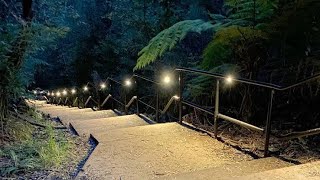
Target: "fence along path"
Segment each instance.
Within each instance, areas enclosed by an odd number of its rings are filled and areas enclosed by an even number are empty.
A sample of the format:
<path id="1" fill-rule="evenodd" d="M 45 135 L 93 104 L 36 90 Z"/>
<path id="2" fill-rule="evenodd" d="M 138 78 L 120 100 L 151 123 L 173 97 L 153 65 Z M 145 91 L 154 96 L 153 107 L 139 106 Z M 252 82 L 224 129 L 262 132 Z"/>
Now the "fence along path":
<path id="1" fill-rule="evenodd" d="M 79 178 L 84 174 L 91 179 L 151 179 L 155 178 L 172 179 L 188 177 L 192 179 L 199 177 L 197 172 L 201 172 L 201 178 L 211 179 L 214 174 L 215 179 L 224 178 L 232 178 L 290 166 L 293 165 L 273 157 L 256 160 L 249 156 L 212 138 L 207 135 L 188 128 L 178 123 L 153 124 L 135 115 L 128 115 L 120 116 L 111 110 L 95 111 L 89 108 L 83 109 L 71 108 L 63 106 L 49 105 L 42 101 L 33 101 L 32 104 L 38 110 L 53 117 L 59 117 L 64 124 L 72 127 L 77 131 L 80 136 L 93 136 L 99 143 L 98 145 L 87 161 Z"/>

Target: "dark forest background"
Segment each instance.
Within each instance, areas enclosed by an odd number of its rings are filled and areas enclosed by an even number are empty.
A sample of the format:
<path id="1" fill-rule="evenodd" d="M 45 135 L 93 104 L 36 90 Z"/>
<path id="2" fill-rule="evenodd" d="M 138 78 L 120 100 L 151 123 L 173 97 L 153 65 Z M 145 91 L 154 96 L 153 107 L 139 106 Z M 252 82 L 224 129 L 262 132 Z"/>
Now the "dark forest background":
<path id="1" fill-rule="evenodd" d="M 70 0 L 55 1 L 51 0 L 35 0 L 31 1 L 1 0 L 0 13 L 0 57 L 1 119 L 4 119 L 9 103 L 28 89 L 39 87 L 49 90 L 76 86 L 80 87 L 89 82 L 97 82 L 108 77 L 119 79 L 136 71 L 152 77 L 163 69 L 172 69 L 176 67 L 187 67 L 225 74 L 233 74 L 238 77 L 285 86 L 319 73 L 320 63 L 320 2 L 316 0 L 176 0 L 88 0 L 84 1 Z M 308 119 L 307 127 L 318 125 L 319 113 L 315 107 L 319 104 L 320 82 L 314 82 L 278 95 L 275 116 L 281 119 L 303 123 Z M 227 112 L 247 121 L 256 121 L 264 118 L 268 93 L 266 90 L 250 86 L 239 85 L 237 90 L 226 87 L 222 93 L 227 98 L 222 104 Z M 188 76 L 185 97 L 204 106 L 212 107 L 214 81 L 209 78 Z"/>

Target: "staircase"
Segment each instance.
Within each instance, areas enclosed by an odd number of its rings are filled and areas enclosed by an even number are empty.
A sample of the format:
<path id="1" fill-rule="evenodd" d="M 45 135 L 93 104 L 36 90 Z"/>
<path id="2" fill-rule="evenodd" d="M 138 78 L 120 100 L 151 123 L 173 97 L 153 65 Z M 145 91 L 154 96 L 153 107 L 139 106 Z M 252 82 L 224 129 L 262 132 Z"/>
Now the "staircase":
<path id="1" fill-rule="evenodd" d="M 188 179 L 288 179 L 306 178 L 307 177 L 320 179 L 320 171 L 313 169 L 311 175 L 307 174 L 301 175 L 301 171 L 309 169 L 305 167 L 296 166 L 273 157 L 259 159 L 255 159 L 204 134 L 193 130 L 176 123 L 155 124 L 136 115 L 128 115 L 120 116 L 112 110 L 94 111 L 91 109 L 86 109 L 70 108 L 61 106 L 49 105 L 41 101 L 33 101 L 30 105 L 34 106 L 40 111 L 53 117 L 59 117 L 63 124 L 72 126 L 80 136 L 93 136 L 99 143 L 83 168 L 85 174 L 92 179 Z M 318 167 L 320 167 L 320 163 L 317 163 Z"/>

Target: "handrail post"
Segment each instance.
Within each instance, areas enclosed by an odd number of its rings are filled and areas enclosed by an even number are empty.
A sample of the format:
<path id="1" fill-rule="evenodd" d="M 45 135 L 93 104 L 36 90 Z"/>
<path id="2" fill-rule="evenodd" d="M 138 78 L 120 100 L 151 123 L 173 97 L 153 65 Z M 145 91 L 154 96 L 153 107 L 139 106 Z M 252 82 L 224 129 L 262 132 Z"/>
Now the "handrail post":
<path id="1" fill-rule="evenodd" d="M 139 111 L 139 100 L 137 95 L 136 102 L 136 114 L 139 115 L 140 114 Z"/>
<path id="2" fill-rule="evenodd" d="M 179 94 L 178 92 L 179 98 L 179 122 L 182 123 L 182 105 L 183 97 L 182 99 L 183 91 L 183 75 L 182 71 L 179 71 Z"/>
<path id="3" fill-rule="evenodd" d="M 271 91 L 269 104 L 268 107 L 267 117 L 265 129 L 265 142 L 264 153 L 264 157 L 267 157 L 269 154 L 269 144 L 270 140 L 271 126 L 271 120 L 272 110 L 274 94 L 275 92 L 273 88 Z"/>
<path id="4" fill-rule="evenodd" d="M 126 116 L 128 114 L 128 110 L 126 106 L 127 102 L 127 92 L 128 91 L 124 90 L 124 106 L 125 114 Z"/>
<path id="5" fill-rule="evenodd" d="M 159 91 L 156 86 L 156 118 L 155 116 L 156 122 L 159 122 Z"/>
<path id="6" fill-rule="evenodd" d="M 220 84 L 220 80 L 218 79 L 216 83 L 216 92 L 215 97 L 214 118 L 214 135 L 217 140 L 218 123 L 217 123 L 219 111 L 219 100 L 220 92 L 219 94 Z"/>

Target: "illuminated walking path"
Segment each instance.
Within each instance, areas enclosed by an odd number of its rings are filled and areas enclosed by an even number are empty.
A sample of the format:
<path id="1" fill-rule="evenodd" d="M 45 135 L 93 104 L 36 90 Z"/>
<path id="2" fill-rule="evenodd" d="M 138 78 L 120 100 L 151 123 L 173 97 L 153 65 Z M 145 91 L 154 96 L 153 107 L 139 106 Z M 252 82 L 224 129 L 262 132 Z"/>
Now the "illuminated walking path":
<path id="1" fill-rule="evenodd" d="M 295 177 L 293 173 L 288 173 L 286 169 L 295 168 L 304 169 L 300 166 L 296 166 L 273 157 L 255 160 L 251 157 L 224 144 L 204 134 L 192 130 L 177 123 L 151 124 L 136 115 L 119 116 L 111 110 L 95 111 L 88 109 L 71 108 L 45 104 L 39 101 L 35 101 L 34 104 L 38 110 L 53 117 L 59 117 L 65 125 L 70 125 L 82 136 L 92 135 L 99 143 L 84 166 L 83 173 L 87 175 L 91 179 L 152 179 L 156 178 L 165 179 L 270 179 L 276 179 L 277 175 L 271 172 L 287 172 L 288 179 Z"/>

